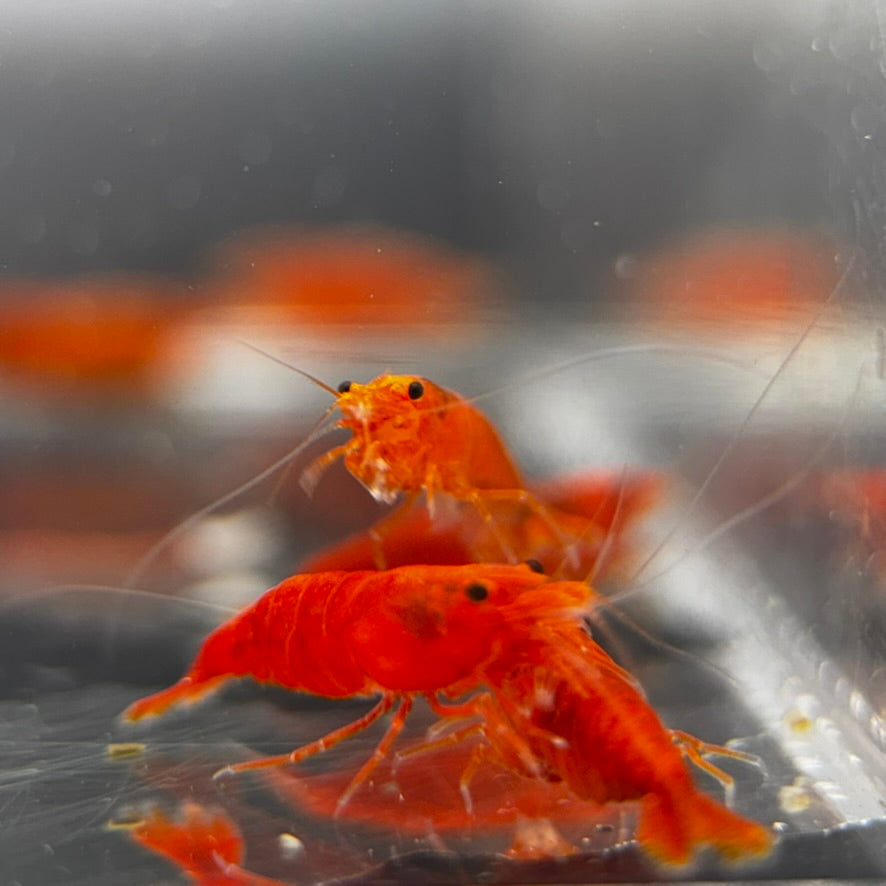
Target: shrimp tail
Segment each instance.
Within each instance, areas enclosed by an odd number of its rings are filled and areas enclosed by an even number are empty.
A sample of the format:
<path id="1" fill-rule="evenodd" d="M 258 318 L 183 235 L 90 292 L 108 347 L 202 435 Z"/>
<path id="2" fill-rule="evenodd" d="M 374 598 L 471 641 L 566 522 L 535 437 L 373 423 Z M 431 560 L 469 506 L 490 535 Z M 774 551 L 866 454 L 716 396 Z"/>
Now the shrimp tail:
<path id="1" fill-rule="evenodd" d="M 163 714 L 171 707 L 175 705 L 196 703 L 215 690 L 228 678 L 225 674 L 199 681 L 188 674 L 171 687 L 136 701 L 126 708 L 122 715 L 124 721 L 135 722 L 146 717 L 159 716 Z"/>
<path id="2" fill-rule="evenodd" d="M 244 628 L 248 629 L 252 610 L 247 610 L 233 620 L 221 626 L 208 636 L 189 670 L 177 683 L 170 687 L 133 703 L 123 712 L 122 717 L 124 721 L 136 721 L 149 716 L 159 716 L 175 705 L 195 703 L 220 687 L 221 683 L 231 678 L 256 672 L 247 659 L 248 643 L 244 642 Z"/>
<path id="3" fill-rule="evenodd" d="M 743 862 L 764 857 L 771 851 L 774 836 L 768 829 L 735 813 L 703 793 L 694 791 L 679 797 L 649 794 L 643 799 L 641 819 L 637 831 L 637 839 L 648 854 L 662 864 L 679 867 L 688 864 L 697 848 L 710 845 L 726 862 Z"/>

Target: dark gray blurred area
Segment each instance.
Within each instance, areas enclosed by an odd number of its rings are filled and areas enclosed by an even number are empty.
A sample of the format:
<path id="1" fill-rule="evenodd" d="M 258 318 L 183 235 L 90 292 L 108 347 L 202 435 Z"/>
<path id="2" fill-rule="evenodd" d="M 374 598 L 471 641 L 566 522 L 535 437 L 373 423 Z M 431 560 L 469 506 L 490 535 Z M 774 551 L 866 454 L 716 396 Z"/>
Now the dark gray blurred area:
<path id="1" fill-rule="evenodd" d="M 873 74 L 879 57 L 866 5 L 814 2 L 662 3 L 651 0 L 540 3 L 232 0 L 136 3 L 6 2 L 0 32 L 0 194 L 3 266 L 10 272 L 66 273 L 105 268 L 180 272 L 198 268 L 207 248 L 235 230 L 259 224 L 371 220 L 437 235 L 453 243 L 508 258 L 527 295 L 569 298 L 589 275 L 606 278 L 618 253 L 654 244 L 672 232 L 713 222 L 782 221 L 853 225 L 853 210 L 833 161 L 855 99 L 846 95 L 846 77 Z M 861 33 L 864 52 L 834 51 L 832 42 Z"/>

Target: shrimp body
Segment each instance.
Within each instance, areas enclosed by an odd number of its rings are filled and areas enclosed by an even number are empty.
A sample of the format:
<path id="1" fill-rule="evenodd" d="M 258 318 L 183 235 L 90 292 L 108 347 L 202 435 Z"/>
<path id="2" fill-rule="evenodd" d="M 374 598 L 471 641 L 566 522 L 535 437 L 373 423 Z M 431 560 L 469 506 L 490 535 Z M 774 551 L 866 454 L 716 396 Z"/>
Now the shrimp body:
<path id="1" fill-rule="evenodd" d="M 442 491 L 460 499 L 466 499 L 477 489 L 519 489 L 524 483 L 501 439 L 488 419 L 456 393 L 445 389 L 424 378 L 399 375 L 383 375 L 366 384 L 342 383 L 336 404 L 343 414 L 338 426 L 351 430 L 353 436 L 349 441 L 323 458 L 328 461 L 343 455 L 346 467 L 379 501 L 392 502 L 399 494 L 426 491 L 431 500 L 435 491 Z"/>
<path id="2" fill-rule="evenodd" d="M 417 696 L 423 696 L 436 712 L 455 721 L 468 716 L 472 721 L 439 741 L 447 744 L 472 735 L 481 739 L 462 776 L 462 790 L 467 799 L 470 779 L 487 760 L 523 776 L 563 784 L 577 798 L 598 803 L 640 801 L 639 842 L 654 858 L 676 866 L 688 862 L 699 845 L 710 844 L 729 860 L 764 854 L 770 849 L 771 835 L 761 826 L 737 815 L 696 789 L 675 738 L 686 744 L 689 756 L 698 762 L 706 747 L 690 737 L 668 732 L 646 701 L 638 684 L 585 633 L 581 622 L 595 596 L 585 583 L 552 580 L 526 566 L 474 565 L 459 566 L 406 566 L 386 571 L 318 573 L 291 577 L 208 636 L 186 675 L 174 686 L 134 703 L 123 714 L 129 721 L 163 712 L 175 704 L 194 701 L 230 678 L 244 676 L 290 689 L 336 698 L 381 695 L 380 701 L 364 716 L 286 755 L 238 763 L 225 771 L 239 771 L 303 760 L 364 729 L 398 704 L 398 708 L 377 748 L 339 798 L 336 815 L 389 752 Z"/>
<path id="3" fill-rule="evenodd" d="M 553 617 L 573 618 L 594 593 L 580 582 L 553 582 L 526 566 L 469 565 L 465 566 L 407 566 L 386 571 L 333 572 L 298 575 L 287 579 L 208 636 L 186 675 L 176 685 L 131 705 L 123 715 L 128 721 L 163 712 L 175 704 L 198 699 L 230 678 L 249 676 L 260 682 L 332 698 L 384 694 L 392 700 L 409 695 L 442 692 L 458 687 L 465 692 L 482 685 L 485 665 L 527 631 L 538 630 Z"/>
<path id="4" fill-rule="evenodd" d="M 576 797 L 601 803 L 639 801 L 641 812 L 636 836 L 642 847 L 656 860 L 671 865 L 685 865 L 700 846 L 710 845 L 728 861 L 768 854 L 772 844 L 772 834 L 761 825 L 739 816 L 695 787 L 684 753 L 697 762 L 707 746 L 688 736 L 668 731 L 645 699 L 637 682 L 576 626 L 553 641 L 529 642 L 521 655 L 522 663 L 488 674 L 494 695 L 515 730 L 526 738 L 532 754 L 540 763 L 545 778 L 564 782 Z M 515 769 L 511 746 L 495 749 L 499 732 L 486 730 L 498 757 Z M 710 764 L 702 764 L 709 772 L 720 772 Z"/>
<path id="5" fill-rule="evenodd" d="M 366 533 L 371 562 L 376 568 L 416 561 L 410 551 L 423 536 L 436 535 L 436 563 L 507 561 L 514 563 L 530 558 L 544 560 L 554 568 L 567 561 L 571 567 L 566 577 L 579 577 L 595 564 L 611 530 L 621 525 L 621 484 L 595 484 L 576 495 L 560 488 L 552 496 L 564 500 L 564 509 L 545 499 L 545 492 L 529 489 L 492 423 L 463 397 L 419 376 L 382 375 L 365 385 L 343 381 L 334 405 L 343 413 L 337 425 L 352 432 L 349 440 L 319 457 L 303 472 L 302 483 L 309 491 L 328 465 L 341 456 L 347 469 L 378 500 L 389 503 L 405 495 L 403 504 Z M 436 524 L 438 495 L 443 495 L 474 510 L 474 515 L 458 515 L 468 528 L 429 533 L 411 507 L 420 492 L 425 493 L 430 521 Z M 365 565 L 360 539 L 342 550 L 325 553 L 308 570 Z M 616 513 L 609 519 L 598 509 L 608 494 L 615 500 Z"/>

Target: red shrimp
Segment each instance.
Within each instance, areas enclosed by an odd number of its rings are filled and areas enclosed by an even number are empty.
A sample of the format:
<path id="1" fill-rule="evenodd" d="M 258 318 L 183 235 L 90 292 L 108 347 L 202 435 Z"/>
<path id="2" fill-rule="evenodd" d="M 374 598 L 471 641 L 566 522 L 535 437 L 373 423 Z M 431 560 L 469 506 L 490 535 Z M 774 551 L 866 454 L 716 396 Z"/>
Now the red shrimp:
<path id="1" fill-rule="evenodd" d="M 440 704 L 438 693 L 454 698 L 483 689 L 486 668 L 527 635 L 542 636 L 557 622 L 574 623 L 586 608 L 594 593 L 582 582 L 554 582 L 527 566 L 470 565 L 466 566 L 408 566 L 386 571 L 320 573 L 290 577 L 215 631 L 204 642 L 187 674 L 174 686 L 132 704 L 122 715 L 129 721 L 164 712 L 173 705 L 199 699 L 233 677 L 250 676 L 260 682 L 332 698 L 382 695 L 373 708 L 359 719 L 286 755 L 235 764 L 222 771 L 235 772 L 302 760 L 360 732 L 397 705 L 397 711 L 372 757 L 363 765 L 338 803 L 341 808 L 387 753 L 402 728 L 416 697 L 422 695 L 437 713 L 470 712 L 476 699 L 454 707 Z"/>
<path id="2" fill-rule="evenodd" d="M 672 866 L 688 863 L 697 847 L 710 844 L 728 860 L 766 854 L 773 842 L 767 829 L 735 814 L 696 789 L 682 754 L 729 781 L 701 757 L 709 751 L 744 756 L 666 729 L 646 701 L 637 682 L 585 634 L 580 623 L 595 596 L 585 583 L 554 581 L 525 566 L 471 565 L 465 566 L 408 566 L 383 572 L 323 573 L 291 577 L 209 636 L 186 675 L 175 686 L 132 704 L 123 715 L 130 720 L 162 713 L 174 704 L 196 700 L 231 678 L 248 675 L 261 682 L 334 698 L 381 694 L 381 698 L 366 715 L 286 755 L 234 764 L 221 771 L 236 772 L 303 760 L 361 731 L 396 705 L 398 709 L 376 749 L 339 798 L 337 814 L 390 751 L 418 695 L 443 718 L 480 718 L 440 741 L 444 743 L 479 734 L 485 741 L 470 761 L 461 780 L 465 795 L 476 770 L 488 759 L 527 777 L 564 782 L 577 798 L 601 803 L 639 800 L 642 811 L 637 837 L 651 856 Z"/>
<path id="3" fill-rule="evenodd" d="M 661 864 L 681 866 L 689 862 L 697 849 L 709 845 L 729 862 L 768 855 L 773 841 L 770 830 L 737 814 L 695 788 L 686 757 L 730 787 L 733 779 L 702 758 L 709 753 L 745 758 L 745 754 L 704 743 L 687 734 L 666 729 L 644 697 L 639 685 L 576 625 L 554 628 L 546 638 L 530 637 L 521 651 L 512 648 L 510 660 L 487 668 L 486 675 L 496 703 L 488 708 L 482 732 L 490 744 L 480 748 L 463 775 L 463 787 L 466 792 L 472 775 L 488 758 L 520 771 L 526 768 L 512 735 L 522 735 L 537 766 L 525 774 L 564 783 L 576 797 L 601 803 L 632 801 L 640 802 L 640 818 L 635 836 L 644 850 Z M 493 728 L 500 715 L 507 727 Z"/>

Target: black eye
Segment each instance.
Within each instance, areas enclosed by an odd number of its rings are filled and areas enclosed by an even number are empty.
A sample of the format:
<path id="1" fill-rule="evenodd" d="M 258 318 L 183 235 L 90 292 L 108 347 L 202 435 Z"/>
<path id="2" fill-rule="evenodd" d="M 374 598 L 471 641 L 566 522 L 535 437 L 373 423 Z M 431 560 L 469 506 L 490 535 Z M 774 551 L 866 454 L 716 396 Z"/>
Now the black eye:
<path id="1" fill-rule="evenodd" d="M 424 392 L 424 385 L 419 381 L 412 381 L 408 388 L 408 394 L 411 400 L 416 400 L 421 398 Z"/>
<path id="2" fill-rule="evenodd" d="M 533 572 L 540 574 L 545 574 L 544 567 L 540 561 L 536 559 L 529 559 L 524 562 Z"/>
<path id="3" fill-rule="evenodd" d="M 338 393 L 346 393 L 351 389 L 352 381 L 346 380 L 340 383 L 337 387 Z"/>
<path id="4" fill-rule="evenodd" d="M 469 600 L 476 602 L 481 602 L 487 599 L 489 594 L 488 590 L 483 584 L 475 583 L 470 585 L 466 588 L 465 593 Z"/>

